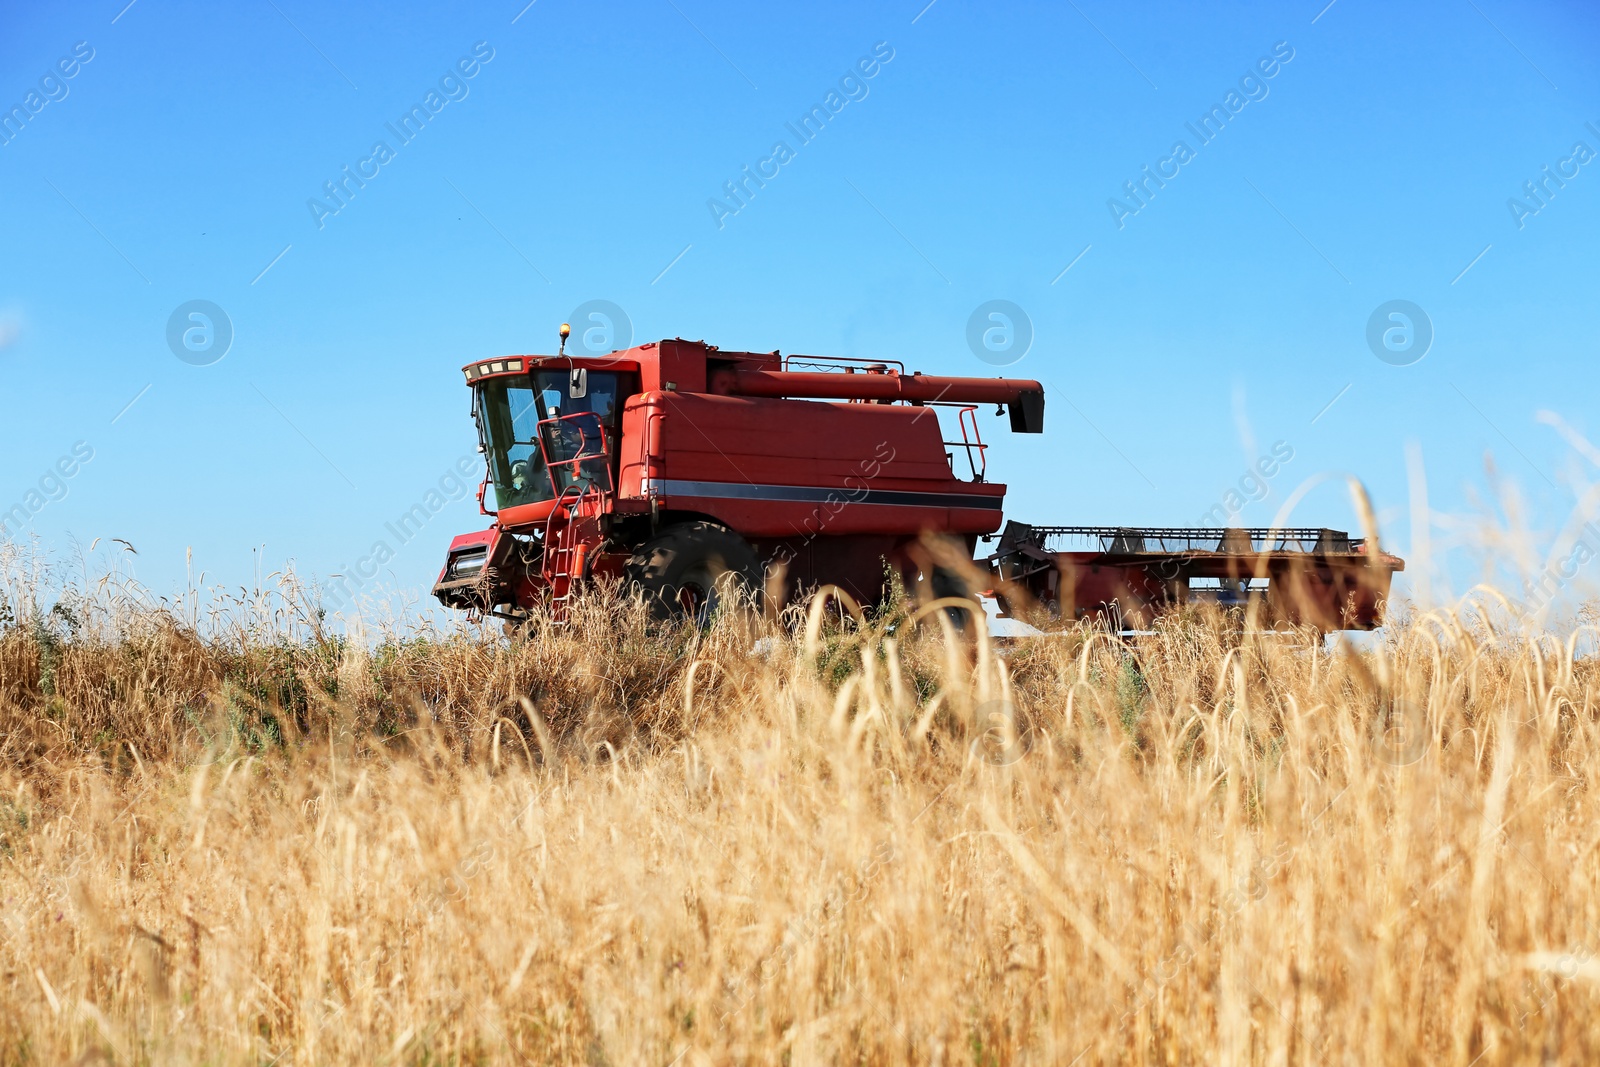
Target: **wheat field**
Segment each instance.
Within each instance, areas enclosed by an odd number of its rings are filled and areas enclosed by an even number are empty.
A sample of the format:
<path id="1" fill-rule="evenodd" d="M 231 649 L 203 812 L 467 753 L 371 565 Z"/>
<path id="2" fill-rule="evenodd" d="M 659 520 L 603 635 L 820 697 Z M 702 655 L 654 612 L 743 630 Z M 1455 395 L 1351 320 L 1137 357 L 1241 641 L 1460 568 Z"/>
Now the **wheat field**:
<path id="1" fill-rule="evenodd" d="M 1190 614 L 1126 642 L 1088 627 L 1007 643 L 903 603 L 859 619 L 832 600 L 797 606 L 776 620 L 728 611 L 705 629 L 658 627 L 626 603 L 587 600 L 570 626 L 332 635 L 292 584 L 217 607 L 126 596 L 125 583 L 79 584 L 44 611 L 23 578 L 0 613 L 0 1061 L 57 1064 L 588 1064 L 1573 1063 L 1599 1059 L 1600 901 L 1596 672 L 1572 635 L 1531 639 L 1467 609 L 1401 618 L 1363 648 L 1297 634 L 1240 636 L 1227 618 Z"/>

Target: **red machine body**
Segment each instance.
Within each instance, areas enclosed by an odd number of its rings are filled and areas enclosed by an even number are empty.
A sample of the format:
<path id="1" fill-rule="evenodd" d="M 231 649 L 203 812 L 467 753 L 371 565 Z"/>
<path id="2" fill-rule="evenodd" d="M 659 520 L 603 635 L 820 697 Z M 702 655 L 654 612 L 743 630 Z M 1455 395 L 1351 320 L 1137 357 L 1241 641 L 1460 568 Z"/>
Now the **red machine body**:
<path id="1" fill-rule="evenodd" d="M 478 500 L 492 527 L 454 539 L 433 593 L 448 606 L 520 620 L 541 609 L 564 619 L 567 601 L 585 581 L 602 574 L 622 578 L 671 615 L 705 609 L 728 573 L 759 593 L 779 563 L 791 593 L 826 582 L 868 602 L 884 596 L 890 572 L 936 596 L 976 592 L 962 575 L 973 567 L 936 564 L 920 546 L 926 533 L 953 539 L 969 563 L 977 541 L 1000 530 L 1006 486 L 988 481 L 978 405 L 999 405 L 1014 432 L 1042 433 L 1045 391 L 1036 380 L 923 376 L 895 362 L 724 351 L 701 342 L 674 338 L 599 357 L 510 355 L 465 366 L 488 470 Z M 1068 619 L 1099 611 L 1134 624 L 1193 599 L 1178 587 L 1219 567 L 1234 583 L 1261 558 L 1251 544 L 1221 547 L 1220 562 L 1199 563 L 1191 545 L 1178 553 L 1053 553 L 1021 530 L 1044 530 L 1013 523 L 988 566 L 1014 596 L 1024 590 Z M 1377 626 L 1395 557 L 1362 557 L 1347 548 L 1317 555 L 1319 569 L 1284 563 L 1267 567 L 1280 580 L 1292 573 L 1299 589 L 1331 570 L 1337 574 L 1305 612 L 1283 595 L 1273 601 L 1282 617 L 1332 628 Z M 498 510 L 485 506 L 492 485 Z"/>
<path id="2" fill-rule="evenodd" d="M 954 536 L 969 545 L 1001 526 L 1005 485 L 988 482 L 976 404 L 1010 405 L 1013 430 L 1042 432 L 1043 387 L 1036 381 L 909 375 L 897 362 L 723 351 L 703 343 L 668 339 L 599 358 L 518 356 L 481 362 L 465 367 L 489 465 L 480 501 L 492 482 L 500 505 L 491 531 L 456 540 L 434 592 L 448 605 L 519 616 L 547 594 L 560 602 L 572 582 L 597 573 L 625 574 L 637 549 L 663 528 L 691 523 L 713 524 L 738 534 L 763 562 L 783 561 L 791 588 L 831 582 L 868 601 L 883 595 L 886 565 L 910 576 L 914 544 L 928 530 Z M 581 371 L 587 394 L 601 381 L 609 392 L 604 411 L 566 412 L 566 399 L 534 387 L 535 426 L 589 415 L 606 442 L 580 463 L 604 461 L 607 476 L 591 478 L 589 498 L 581 503 L 559 476 L 542 492 L 518 493 L 515 451 L 540 438 L 542 454 L 554 430 L 518 431 L 519 383 L 555 373 L 575 384 Z M 550 566 L 561 535 L 584 546 L 582 572 L 566 576 Z M 945 441 L 937 408 L 950 408 L 962 438 Z M 545 455 L 545 467 L 567 462 Z"/>

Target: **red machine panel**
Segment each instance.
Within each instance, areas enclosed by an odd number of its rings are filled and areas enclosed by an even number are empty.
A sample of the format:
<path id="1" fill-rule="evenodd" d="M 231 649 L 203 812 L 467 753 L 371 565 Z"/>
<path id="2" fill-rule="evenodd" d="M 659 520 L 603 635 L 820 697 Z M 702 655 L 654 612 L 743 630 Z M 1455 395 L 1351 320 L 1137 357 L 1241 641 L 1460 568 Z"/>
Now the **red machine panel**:
<path id="1" fill-rule="evenodd" d="M 901 534 L 933 529 L 955 533 L 986 533 L 999 529 L 1005 486 L 954 478 L 934 408 L 865 403 L 833 403 L 654 391 L 631 398 L 624 411 L 623 439 L 630 446 L 621 461 L 621 497 L 657 498 L 661 507 L 712 515 L 748 537 L 783 538 L 816 534 Z"/>

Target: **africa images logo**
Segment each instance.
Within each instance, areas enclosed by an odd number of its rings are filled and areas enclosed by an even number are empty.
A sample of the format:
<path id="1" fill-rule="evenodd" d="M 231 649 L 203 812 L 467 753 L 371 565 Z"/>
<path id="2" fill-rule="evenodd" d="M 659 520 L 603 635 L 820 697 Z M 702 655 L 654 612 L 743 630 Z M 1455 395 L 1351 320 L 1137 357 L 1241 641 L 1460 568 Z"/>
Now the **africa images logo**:
<path id="1" fill-rule="evenodd" d="M 465 100 L 470 92 L 469 81 L 480 73 L 481 69 L 495 57 L 495 49 L 484 40 L 473 45 L 471 56 L 463 56 L 437 80 L 437 89 L 430 88 L 419 103 L 414 104 L 397 119 L 397 123 L 385 123 L 385 127 L 395 139 L 394 147 L 381 138 L 372 145 L 367 156 L 358 160 L 353 171 L 349 163 L 342 167 L 340 177 L 325 182 L 323 188 L 326 200 L 316 197 L 307 199 L 307 207 L 318 229 L 325 228 L 327 218 L 339 214 L 368 182 L 378 176 L 381 168 L 397 158 L 398 150 L 419 136 L 433 118 L 443 111 L 449 102 Z"/>
<path id="2" fill-rule="evenodd" d="M 1011 301 L 996 299 L 981 304 L 970 314 L 966 328 L 966 338 L 969 348 L 977 358 L 994 366 L 1009 366 L 1022 360 L 1030 350 L 1034 337 L 1034 329 L 1030 318 L 1022 308 Z"/>
<path id="3" fill-rule="evenodd" d="M 188 301 L 176 307 L 169 317 L 165 333 L 168 347 L 179 360 L 194 366 L 208 366 L 221 360 L 231 348 L 234 332 L 230 317 L 220 306 L 211 301 L 198 299 Z"/>
<path id="4" fill-rule="evenodd" d="M 727 199 L 707 198 L 707 208 L 718 230 L 725 228 L 725 220 L 740 213 L 766 184 L 781 173 L 781 169 L 797 157 L 798 149 L 811 143 L 850 102 L 865 100 L 870 92 L 869 82 L 895 57 L 895 50 L 886 40 L 874 44 L 871 56 L 861 56 L 853 67 L 846 70 L 837 81 L 837 88 L 829 88 L 820 104 L 814 104 L 795 121 L 785 123 L 785 127 L 794 138 L 796 144 L 792 148 L 787 139 L 778 140 L 771 146 L 768 155 L 758 160 L 753 168 L 747 164 L 742 167 L 739 176 L 724 183 L 723 192 Z"/>
<path id="5" fill-rule="evenodd" d="M 1376 308 L 1369 318 L 1366 329 L 1366 340 L 1371 351 L 1382 361 L 1394 366 L 1408 366 L 1421 360 L 1430 350 L 1434 335 L 1431 319 L 1423 309 L 1412 301 L 1397 299 L 1388 301 Z"/>
<path id="6" fill-rule="evenodd" d="M 28 123 L 36 118 L 49 104 L 66 99 L 70 92 L 70 80 L 78 75 L 83 67 L 95 57 L 95 49 L 86 41 L 79 41 L 73 47 L 71 55 L 59 57 L 52 69 L 47 69 L 37 82 L 37 90 L 30 89 L 24 96 L 22 102 L 7 109 L 0 105 L 0 145 L 7 144 L 19 136 Z"/>
<path id="7" fill-rule="evenodd" d="M 1127 218 L 1137 215 L 1154 199 L 1156 192 L 1181 173 L 1181 168 L 1197 158 L 1198 148 L 1208 145 L 1221 134 L 1231 120 L 1242 112 L 1249 102 L 1265 101 L 1270 91 L 1267 82 L 1295 57 L 1295 49 L 1286 41 L 1279 41 L 1273 47 L 1271 56 L 1262 56 L 1237 82 L 1238 90 L 1230 89 L 1219 104 L 1214 104 L 1194 121 L 1185 123 L 1185 127 L 1195 139 L 1195 147 L 1180 139 L 1172 145 L 1168 155 L 1156 161 L 1153 171 L 1148 163 L 1141 168 L 1141 177 L 1124 182 L 1123 191 L 1127 199 L 1107 198 L 1107 209 L 1118 230 L 1125 228 Z"/>

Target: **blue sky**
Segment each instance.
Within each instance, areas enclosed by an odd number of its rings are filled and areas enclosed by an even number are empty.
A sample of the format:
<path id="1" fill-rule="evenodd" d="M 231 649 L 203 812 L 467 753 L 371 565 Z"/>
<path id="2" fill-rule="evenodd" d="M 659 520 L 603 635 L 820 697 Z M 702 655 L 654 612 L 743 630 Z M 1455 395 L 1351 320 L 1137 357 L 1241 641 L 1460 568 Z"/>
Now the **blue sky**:
<path id="1" fill-rule="evenodd" d="M 1521 493 L 1531 525 L 1548 539 L 1571 510 L 1588 465 L 1536 413 L 1547 410 L 1594 434 L 1600 161 L 1579 162 L 1576 143 L 1600 153 L 1600 11 L 1589 5 L 1469 0 L 1263 4 L 813 4 L 779 10 L 702 0 L 345 6 L 250 0 L 235 5 L 113 0 L 109 3 L 9 6 L 0 15 L 0 107 L 38 106 L 0 148 L 0 396 L 0 509 L 24 500 L 81 441 L 94 451 L 27 525 L 53 553 L 116 536 L 137 547 L 137 575 L 160 593 L 183 586 L 188 550 L 208 580 L 238 587 L 289 561 L 311 577 L 345 568 L 474 447 L 459 365 L 490 354 L 551 351 L 559 322 L 588 300 L 624 308 L 636 341 L 681 335 L 735 348 L 898 358 L 932 373 L 997 374 L 967 346 L 968 317 L 986 300 L 1010 300 L 1031 320 L 1032 348 L 1006 372 L 1049 384 L 1047 434 L 1014 438 L 991 418 L 991 472 L 1009 483 L 1008 515 L 1037 522 L 1189 525 L 1218 504 L 1279 441 L 1294 453 L 1238 521 L 1265 525 L 1298 483 L 1321 472 L 1353 472 L 1370 486 L 1393 548 L 1414 548 L 1406 453 L 1412 446 L 1426 468 L 1435 550 L 1465 541 L 1459 521 L 1494 505 L 1484 454 Z M 452 535 L 484 525 L 469 499 L 449 504 L 390 564 L 384 584 L 425 590 Z M 222 308 L 234 332 L 226 357 L 205 366 L 178 359 L 166 340 L 173 311 L 196 299 Z M 1434 336 L 1425 357 L 1403 366 L 1378 359 L 1366 338 L 1373 311 L 1396 299 L 1422 308 Z M 707 204 L 783 140 L 793 155 L 734 215 Z M 1342 487 L 1314 487 L 1293 515 L 1298 525 L 1358 526 Z M 849 99 L 809 144 L 787 129 L 833 90 Z M 408 144 L 388 129 L 432 90 L 440 109 Z M 377 170 L 333 215 L 323 187 L 349 167 Z M 1149 167 L 1172 175 L 1140 204 L 1124 192 Z M 1464 549 L 1441 564 L 1458 592 L 1477 565 Z M 1189 128 L 1216 105 L 1228 121 L 1207 143 Z M 840 82 L 879 49 L 872 77 Z"/>

